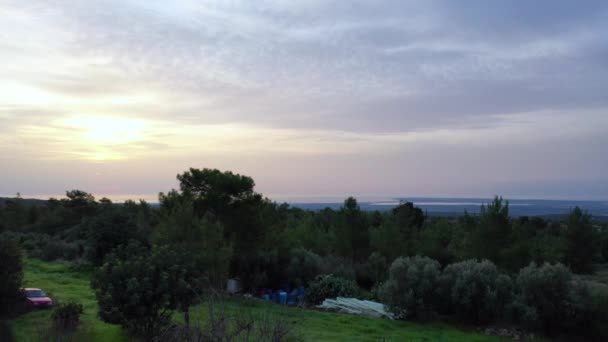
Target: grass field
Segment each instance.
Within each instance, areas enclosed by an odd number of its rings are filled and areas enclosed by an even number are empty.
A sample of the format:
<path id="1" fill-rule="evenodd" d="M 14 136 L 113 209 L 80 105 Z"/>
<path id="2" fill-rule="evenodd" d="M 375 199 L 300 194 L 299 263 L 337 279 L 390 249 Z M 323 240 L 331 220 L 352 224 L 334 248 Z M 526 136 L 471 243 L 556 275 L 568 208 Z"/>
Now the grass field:
<path id="1" fill-rule="evenodd" d="M 244 315 L 263 316 L 269 318 L 282 318 L 293 324 L 293 340 L 300 341 L 452 341 L 492 342 L 505 340 L 457 329 L 443 324 L 424 324 L 368 318 L 357 316 L 284 307 L 255 300 L 235 299 L 215 305 L 216 310 L 223 310 L 229 315 Z M 25 273 L 25 286 L 43 288 L 59 301 L 76 300 L 84 305 L 85 310 L 76 340 L 95 341 L 130 341 L 128 337 L 119 326 L 103 323 L 96 316 L 97 307 L 94 296 L 89 286 L 89 274 L 71 271 L 66 263 L 49 263 L 29 259 L 26 264 Z M 39 341 L 49 325 L 51 309 L 31 312 L 9 323 L 16 341 Z M 204 322 L 209 312 L 208 304 L 202 304 L 194 308 L 191 321 Z M 180 319 L 178 314 L 175 319 Z"/>
<path id="2" fill-rule="evenodd" d="M 84 313 L 81 317 L 82 323 L 78 330 L 82 330 L 79 335 L 91 342 L 98 341 L 128 341 L 127 336 L 119 326 L 107 324 L 101 321 L 96 317 L 97 307 L 96 301 L 90 286 L 90 275 L 86 273 L 74 272 L 69 269 L 68 264 L 56 262 L 50 263 L 32 259 L 26 261 L 24 287 L 36 287 L 44 289 L 57 301 L 62 302 L 73 300 L 80 302 L 84 307 Z M 50 325 L 51 309 L 40 309 L 27 314 L 9 323 L 16 341 L 39 341 Z"/>

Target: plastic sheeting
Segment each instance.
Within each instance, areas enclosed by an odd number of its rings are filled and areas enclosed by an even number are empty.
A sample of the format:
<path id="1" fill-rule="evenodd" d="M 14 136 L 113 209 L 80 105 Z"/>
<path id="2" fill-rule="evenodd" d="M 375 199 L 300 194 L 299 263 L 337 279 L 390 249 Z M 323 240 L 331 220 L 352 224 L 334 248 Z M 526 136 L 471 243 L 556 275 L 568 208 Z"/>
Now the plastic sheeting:
<path id="1" fill-rule="evenodd" d="M 380 318 L 385 318 L 394 319 L 394 315 L 386 310 L 384 305 L 381 303 L 353 298 L 339 297 L 335 299 L 325 299 L 323 303 L 316 308 L 334 311 Z"/>

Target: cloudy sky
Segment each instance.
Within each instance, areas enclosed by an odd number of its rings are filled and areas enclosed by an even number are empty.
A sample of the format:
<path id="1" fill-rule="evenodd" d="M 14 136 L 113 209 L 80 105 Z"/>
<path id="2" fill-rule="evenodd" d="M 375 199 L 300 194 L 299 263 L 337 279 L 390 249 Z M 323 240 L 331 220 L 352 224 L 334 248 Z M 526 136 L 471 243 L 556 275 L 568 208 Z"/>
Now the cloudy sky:
<path id="1" fill-rule="evenodd" d="M 0 1 L 0 195 L 56 195 L 74 187 L 115 198 L 134 197 L 154 198 L 155 194 L 176 186 L 175 175 L 191 166 L 227 169 L 255 177 L 258 191 L 278 200 L 326 197 L 456 196 L 473 197 L 500 194 L 511 197 L 608 199 L 608 1 L 487 1 L 483 0 L 443 1 L 247 1 L 64 1 Z"/>

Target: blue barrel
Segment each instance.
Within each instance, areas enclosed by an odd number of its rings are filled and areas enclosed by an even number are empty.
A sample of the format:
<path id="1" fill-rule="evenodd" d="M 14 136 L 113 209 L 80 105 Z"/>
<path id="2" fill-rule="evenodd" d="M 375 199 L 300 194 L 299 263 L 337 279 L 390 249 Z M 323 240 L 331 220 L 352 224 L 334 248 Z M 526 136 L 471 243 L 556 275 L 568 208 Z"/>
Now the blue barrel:
<path id="1" fill-rule="evenodd" d="M 282 304 L 287 304 L 287 292 L 283 291 L 280 291 L 279 294 L 280 299 L 279 303 Z"/>

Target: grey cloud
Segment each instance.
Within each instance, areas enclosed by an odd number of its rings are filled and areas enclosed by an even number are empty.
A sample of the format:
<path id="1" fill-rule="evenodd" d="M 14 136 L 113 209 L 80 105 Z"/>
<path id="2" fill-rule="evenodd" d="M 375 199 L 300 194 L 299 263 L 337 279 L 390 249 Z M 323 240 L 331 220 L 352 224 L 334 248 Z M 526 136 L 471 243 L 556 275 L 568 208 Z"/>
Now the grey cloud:
<path id="1" fill-rule="evenodd" d="M 608 48 L 608 25 L 604 20 L 608 5 L 602 1 L 537 1 L 529 3 L 506 1 L 472 1 L 319 1 L 303 4 L 279 1 L 219 3 L 197 2 L 173 5 L 144 2 L 69 2 L 47 6 L 43 3 L 25 6 L 24 11 L 32 16 L 40 15 L 77 36 L 70 46 L 75 56 L 108 56 L 122 72 L 124 79 L 132 79 L 179 95 L 174 107 L 141 109 L 155 116 L 194 122 L 243 122 L 290 128 L 299 127 L 378 131 L 410 130 L 475 121 L 493 121 L 493 115 L 547 109 L 608 108 L 604 91 L 608 78 L 604 56 Z M 84 80 L 46 80 L 48 86 L 77 94 L 102 91 Z"/>

